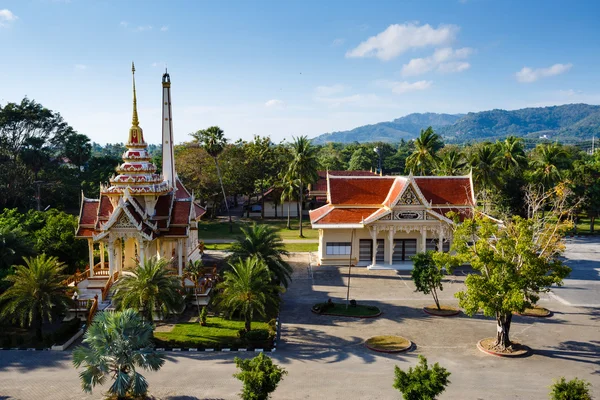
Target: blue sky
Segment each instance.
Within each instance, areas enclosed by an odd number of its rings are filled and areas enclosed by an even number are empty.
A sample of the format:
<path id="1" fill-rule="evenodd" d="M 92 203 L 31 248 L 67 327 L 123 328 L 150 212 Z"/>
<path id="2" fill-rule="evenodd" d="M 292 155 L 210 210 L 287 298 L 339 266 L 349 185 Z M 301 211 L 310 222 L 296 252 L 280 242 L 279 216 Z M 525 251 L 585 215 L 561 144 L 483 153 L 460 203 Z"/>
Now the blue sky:
<path id="1" fill-rule="evenodd" d="M 182 1 L 0 0 L 0 103 L 19 102 L 25 95 L 60 113 L 76 129 L 100 143 L 125 142 L 131 118 L 131 61 L 135 60 L 140 122 L 149 143 L 160 143 L 161 122 L 161 76 L 166 63 L 171 74 L 175 138 L 176 142 L 186 141 L 190 132 L 213 125 L 220 125 L 230 139 L 251 139 L 253 134 L 270 135 L 275 142 L 305 134 L 311 137 L 324 133 L 397 118 L 412 112 L 462 113 L 497 108 L 509 109 L 582 102 L 600 105 L 600 54 L 599 1 L 487 1 L 483 0 L 403 1 Z"/>

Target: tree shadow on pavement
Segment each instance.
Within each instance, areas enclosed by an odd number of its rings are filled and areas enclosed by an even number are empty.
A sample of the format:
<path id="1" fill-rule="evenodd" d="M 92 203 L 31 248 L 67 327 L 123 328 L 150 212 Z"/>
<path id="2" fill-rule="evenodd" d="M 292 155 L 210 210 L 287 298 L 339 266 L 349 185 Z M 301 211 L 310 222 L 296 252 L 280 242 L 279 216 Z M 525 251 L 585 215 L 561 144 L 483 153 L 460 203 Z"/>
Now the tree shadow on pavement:
<path id="1" fill-rule="evenodd" d="M 201 398 L 203 399 L 193 396 L 181 395 L 177 395 L 175 396 L 169 396 L 164 398 L 164 400 L 225 400 L 221 398 Z"/>
<path id="2" fill-rule="evenodd" d="M 34 351 L 12 350 L 4 350 L 0 352 L 0 371 L 15 368 L 23 372 L 27 372 L 38 369 L 49 368 L 55 368 L 64 369 L 65 365 L 69 368 L 73 368 L 71 361 L 71 352 L 67 351 L 63 351 L 59 352 L 55 351 Z"/>
<path id="3" fill-rule="evenodd" d="M 593 373 L 597 374 L 600 373 L 600 341 L 593 340 L 588 342 L 582 341 L 565 341 L 558 344 L 558 345 L 543 349 L 535 349 L 534 354 L 552 358 L 568 360 L 578 362 L 593 364 L 597 370 Z"/>

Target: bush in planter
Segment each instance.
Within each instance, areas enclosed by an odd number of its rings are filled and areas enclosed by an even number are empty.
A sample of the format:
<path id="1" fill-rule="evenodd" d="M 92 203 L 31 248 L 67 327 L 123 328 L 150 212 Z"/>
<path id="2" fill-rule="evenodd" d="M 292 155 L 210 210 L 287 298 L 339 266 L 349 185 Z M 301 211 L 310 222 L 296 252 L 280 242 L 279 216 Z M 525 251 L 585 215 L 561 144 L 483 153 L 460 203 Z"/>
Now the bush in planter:
<path id="1" fill-rule="evenodd" d="M 563 376 L 553 384 L 551 388 L 550 398 L 553 400 L 592 400 L 590 389 L 591 384 L 587 381 L 576 378 L 567 382 Z"/>

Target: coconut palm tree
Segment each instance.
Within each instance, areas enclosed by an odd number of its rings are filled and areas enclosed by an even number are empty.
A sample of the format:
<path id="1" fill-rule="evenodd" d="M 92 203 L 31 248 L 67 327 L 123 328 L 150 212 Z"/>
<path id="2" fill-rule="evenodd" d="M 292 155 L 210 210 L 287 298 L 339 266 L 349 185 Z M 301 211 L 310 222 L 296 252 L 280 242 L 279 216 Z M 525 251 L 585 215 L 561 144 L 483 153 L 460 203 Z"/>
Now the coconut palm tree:
<path id="1" fill-rule="evenodd" d="M 444 146 L 440 136 L 433 131 L 432 127 L 429 127 L 425 130 L 421 130 L 420 136 L 414 141 L 415 149 L 413 153 L 406 159 L 406 166 L 412 173 L 416 173 L 420 175 L 425 175 L 435 168 L 437 157 L 436 152 Z"/>
<path id="2" fill-rule="evenodd" d="M 233 231 L 233 227 L 231 215 L 223 183 L 218 161 L 218 158 L 225 148 L 227 140 L 224 136 L 224 131 L 217 126 L 213 126 L 193 133 L 190 135 L 195 138 L 197 142 L 214 160 L 217 173 L 228 215 L 229 223 L 229 230 L 231 234 Z"/>
<path id="3" fill-rule="evenodd" d="M 156 310 L 160 311 L 160 315 L 165 316 L 169 313 L 180 311 L 184 304 L 181 281 L 178 277 L 168 270 L 168 262 L 164 259 L 149 258 L 143 265 L 138 265 L 131 273 L 121 277 L 112 288 L 113 296 L 112 302 L 118 310 L 132 308 L 141 313 L 148 322 L 152 322 L 157 315 Z"/>
<path id="4" fill-rule="evenodd" d="M 532 178 L 537 182 L 541 182 L 547 190 L 552 187 L 563 178 L 563 174 L 562 170 L 566 162 L 567 154 L 564 148 L 560 145 L 556 143 L 550 144 L 541 144 L 536 147 L 532 153 L 532 158 L 531 165 L 533 168 Z"/>
<path id="5" fill-rule="evenodd" d="M 449 150 L 444 152 L 439 158 L 436 165 L 435 171 L 437 175 L 444 176 L 454 176 L 459 175 L 463 172 L 466 165 L 466 162 L 462 153 L 459 149 L 453 148 Z"/>
<path id="6" fill-rule="evenodd" d="M 304 185 L 313 183 L 318 179 L 317 166 L 318 164 L 316 148 L 312 146 L 309 139 L 305 136 L 295 137 L 291 147 L 292 160 L 290 164 L 288 172 L 290 176 L 298 180 L 299 186 L 299 236 L 303 237 L 303 230 L 302 221 L 304 193 Z"/>
<path id="7" fill-rule="evenodd" d="M 290 255 L 285 249 L 283 241 L 272 226 L 261 224 L 253 224 L 250 226 L 241 228 L 242 232 L 244 236 L 232 245 L 233 259 L 243 259 L 256 257 L 265 264 L 270 274 L 272 282 L 276 284 L 282 283 L 286 288 L 291 280 L 292 268 L 282 257 Z"/>
<path id="8" fill-rule="evenodd" d="M 194 296 L 198 307 L 199 319 L 200 320 L 201 307 L 198 301 L 198 297 L 197 291 L 200 279 L 203 275 L 203 263 L 201 259 L 195 261 L 189 260 L 188 265 L 185 269 L 184 273 L 194 284 Z"/>
<path id="9" fill-rule="evenodd" d="M 499 156 L 497 147 L 490 143 L 482 143 L 476 148 L 475 152 L 471 154 L 469 161 L 470 166 L 473 168 L 473 174 L 476 186 L 481 190 L 491 190 L 499 181 L 500 170 L 499 165 Z"/>
<path id="10" fill-rule="evenodd" d="M 157 371 L 165 364 L 164 356 L 154 351 L 152 340 L 153 326 L 144 321 L 140 315 L 131 308 L 120 312 L 111 313 L 107 312 L 98 313 L 84 336 L 83 343 L 88 346 L 78 346 L 73 352 L 73 363 L 76 368 L 84 366 L 84 370 L 79 373 L 83 391 L 90 394 L 96 385 L 102 385 L 108 376 L 115 381 L 108 390 L 109 394 L 122 398 L 129 396 L 145 396 L 148 390 L 148 381 L 137 370 L 142 369 L 148 371 Z"/>
<path id="11" fill-rule="evenodd" d="M 71 300 L 67 293 L 68 287 L 63 283 L 67 276 L 62 273 L 67 266 L 56 258 L 43 254 L 36 257 L 24 258 L 25 265 L 16 266 L 13 274 L 8 276 L 4 279 L 13 284 L 0 297 L 0 317 L 14 318 L 23 326 L 34 326 L 37 341 L 42 341 L 42 327 L 44 320 L 52 321 L 54 317 L 68 309 Z"/>
<path id="12" fill-rule="evenodd" d="M 224 272 L 224 281 L 219 284 L 217 288 L 222 290 L 222 294 L 217 295 L 216 304 L 232 313 L 238 312 L 243 316 L 245 323 L 245 330 L 250 332 L 252 320 L 254 319 L 255 313 L 263 317 L 267 317 L 267 308 L 276 306 L 279 301 L 278 293 L 283 291 L 283 287 L 271 283 L 269 272 L 264 262 L 256 257 L 242 259 L 237 259 L 234 263 L 230 263 L 230 270 Z"/>
<path id="13" fill-rule="evenodd" d="M 498 143 L 498 148 L 499 158 L 498 163 L 499 167 L 506 171 L 518 169 L 523 169 L 527 167 L 527 158 L 524 151 L 523 144 L 523 140 L 514 136 L 509 136 L 503 141 Z"/>
<path id="14" fill-rule="evenodd" d="M 291 203 L 294 199 L 298 190 L 299 186 L 299 182 L 295 179 L 289 174 L 283 174 L 279 177 L 282 179 L 282 187 L 281 202 L 283 203 L 288 202 L 287 213 L 287 221 L 286 228 L 291 230 L 290 215 L 290 211 Z"/>

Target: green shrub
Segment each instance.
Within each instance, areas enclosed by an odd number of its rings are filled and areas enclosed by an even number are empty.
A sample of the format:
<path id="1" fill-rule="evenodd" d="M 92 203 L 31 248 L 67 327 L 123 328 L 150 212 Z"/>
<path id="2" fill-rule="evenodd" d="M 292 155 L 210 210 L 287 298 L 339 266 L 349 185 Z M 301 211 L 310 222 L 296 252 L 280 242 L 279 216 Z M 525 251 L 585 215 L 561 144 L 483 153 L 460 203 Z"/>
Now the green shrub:
<path id="1" fill-rule="evenodd" d="M 445 368 L 441 367 L 436 363 L 429 369 L 426 358 L 419 354 L 419 365 L 409 368 L 408 372 L 403 371 L 395 365 L 395 377 L 393 387 L 401 392 L 404 400 L 419 400 L 434 399 L 445 390 L 446 386 L 451 382 L 447 378 L 451 375 Z"/>
<path id="2" fill-rule="evenodd" d="M 245 329 L 239 329 L 238 332 L 238 338 L 242 339 L 243 340 L 245 339 L 247 332 Z"/>
<path id="3" fill-rule="evenodd" d="M 587 381 L 576 378 L 567 382 L 563 376 L 559 380 L 554 383 L 551 388 L 550 397 L 553 400 L 590 400 L 592 399 L 590 391 L 591 384 Z"/>
<path id="4" fill-rule="evenodd" d="M 206 307 L 203 307 L 201 312 L 200 315 L 200 322 L 202 326 L 204 326 L 206 325 L 208 313 Z"/>
<path id="5" fill-rule="evenodd" d="M 266 400 L 275 389 L 287 371 L 273 363 L 271 359 L 262 352 L 257 357 L 250 359 L 241 359 L 237 357 L 234 359 L 237 367 L 241 371 L 233 376 L 243 382 L 243 388 L 240 397 L 244 400 Z"/>
<path id="6" fill-rule="evenodd" d="M 246 340 L 251 342 L 254 341 L 263 341 L 268 340 L 269 336 L 269 332 L 266 330 L 252 330 L 248 332 L 246 332 L 245 337 Z"/>

